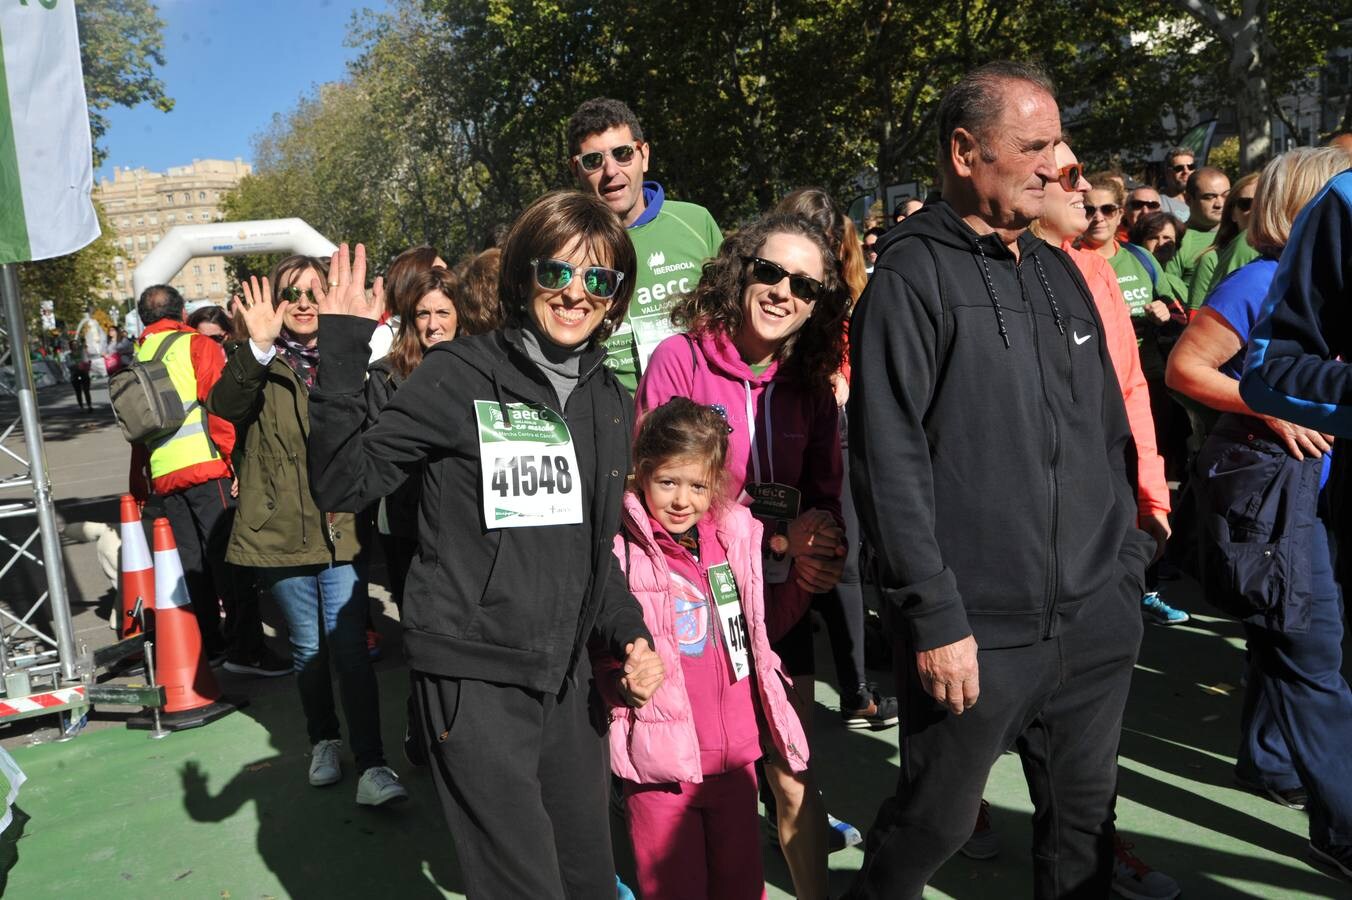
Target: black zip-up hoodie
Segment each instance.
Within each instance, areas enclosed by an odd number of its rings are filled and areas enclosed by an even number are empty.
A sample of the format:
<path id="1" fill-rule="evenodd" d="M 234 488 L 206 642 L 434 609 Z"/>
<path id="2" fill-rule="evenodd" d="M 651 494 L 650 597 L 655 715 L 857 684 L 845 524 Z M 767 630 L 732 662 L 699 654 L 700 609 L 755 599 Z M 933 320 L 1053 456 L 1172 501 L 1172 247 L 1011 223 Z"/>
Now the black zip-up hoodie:
<path id="1" fill-rule="evenodd" d="M 864 529 L 879 552 L 881 585 L 891 609 L 907 624 L 916 650 L 933 649 L 974 634 L 980 648 L 1019 647 L 1054 635 L 1064 620 L 1085 613 L 1086 601 L 1115 592 L 1126 570 L 1139 585 L 1154 542 L 1135 527 L 1136 505 L 1125 460 L 1131 431 L 1090 291 L 1068 255 L 1027 232 L 1018 238 L 1019 261 L 995 235 L 980 237 L 941 200 L 908 218 L 881 242 L 879 259 L 851 323 L 852 382 L 849 414 L 852 484 Z"/>
<path id="2" fill-rule="evenodd" d="M 420 461 L 426 460 L 418 516 L 419 551 L 408 575 L 403 613 L 405 650 L 414 669 L 438 675 L 510 684 L 549 693 L 561 691 L 594 633 L 621 660 L 625 645 L 641 636 L 653 643 L 638 606 L 615 563 L 611 547 L 619 526 L 632 430 L 633 401 L 603 364 L 604 347 L 590 348 L 581 359 L 581 378 L 561 411 L 555 390 L 525 353 L 518 330 L 509 329 L 435 344 L 382 411 L 375 425 L 363 433 L 366 404 L 363 393 L 367 343 L 374 323 L 356 316 L 320 316 L 323 357 L 316 388 L 310 396 L 310 473 L 313 490 L 324 509 L 359 510 L 396 489 Z M 584 523 L 489 530 L 484 527 L 475 400 L 541 403 L 564 415 L 574 444 L 583 491 Z"/>

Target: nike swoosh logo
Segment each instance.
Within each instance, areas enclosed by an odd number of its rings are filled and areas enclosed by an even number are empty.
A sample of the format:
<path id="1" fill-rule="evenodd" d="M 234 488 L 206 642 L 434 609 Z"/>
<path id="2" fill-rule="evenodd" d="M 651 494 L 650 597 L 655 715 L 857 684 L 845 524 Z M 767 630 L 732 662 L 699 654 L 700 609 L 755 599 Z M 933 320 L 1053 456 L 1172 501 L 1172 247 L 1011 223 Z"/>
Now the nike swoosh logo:
<path id="1" fill-rule="evenodd" d="M 1074 342 L 1075 340 L 1076 345 L 1081 345 L 1087 341 L 1092 337 L 1092 333 L 1088 335 L 1082 336 L 1078 335 L 1078 333 L 1073 332 Z"/>

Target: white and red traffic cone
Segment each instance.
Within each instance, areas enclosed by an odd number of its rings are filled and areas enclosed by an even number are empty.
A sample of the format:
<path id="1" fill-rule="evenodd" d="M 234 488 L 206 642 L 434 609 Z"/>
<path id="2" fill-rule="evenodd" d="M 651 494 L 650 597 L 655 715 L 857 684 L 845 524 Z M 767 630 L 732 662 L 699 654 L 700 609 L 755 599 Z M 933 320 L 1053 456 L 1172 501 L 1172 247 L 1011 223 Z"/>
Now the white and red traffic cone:
<path id="1" fill-rule="evenodd" d="M 142 616 L 148 622 L 155 607 L 155 576 L 152 558 L 145 538 L 139 504 L 131 494 L 121 496 L 121 532 L 120 569 L 121 612 L 118 636 L 124 639 L 140 633 Z"/>
<path id="2" fill-rule="evenodd" d="M 188 592 L 181 561 L 168 518 L 156 518 L 153 528 L 156 609 L 155 622 L 155 681 L 164 688 L 166 700 L 160 722 L 163 728 L 172 731 L 201 726 L 232 712 L 245 703 L 222 698 L 219 687 L 203 653 L 199 627 Z M 150 718 L 143 715 L 129 720 L 129 727 L 153 727 Z"/>

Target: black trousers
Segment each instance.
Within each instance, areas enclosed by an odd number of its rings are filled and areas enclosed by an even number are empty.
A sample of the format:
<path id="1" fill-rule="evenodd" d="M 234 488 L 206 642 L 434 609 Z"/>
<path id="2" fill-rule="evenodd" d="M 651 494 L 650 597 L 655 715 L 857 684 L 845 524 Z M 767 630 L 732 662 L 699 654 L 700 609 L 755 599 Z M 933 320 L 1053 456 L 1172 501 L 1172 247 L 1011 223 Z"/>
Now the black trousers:
<path id="1" fill-rule="evenodd" d="M 609 760 L 607 738 L 589 716 L 590 669 L 585 653 L 576 678 L 559 695 L 543 694 L 520 687 L 415 673 L 415 691 L 427 725 L 434 780 L 456 849 L 468 897 L 489 900 L 588 900 L 615 896 L 616 888 L 608 809 Z"/>
<path id="2" fill-rule="evenodd" d="M 1106 898 L 1110 890 L 1117 756 L 1123 713 L 1143 629 L 1139 608 L 1141 583 L 1119 567 L 1121 581 L 1084 603 L 1074 619 L 1059 621 L 1056 636 L 1025 647 L 979 651 L 980 696 L 977 705 L 958 717 L 945 712 L 920 686 L 913 649 L 904 639 L 895 646 L 901 719 L 901 761 L 896 795 L 884 801 L 868 836 L 865 860 L 854 889 L 854 898 L 920 898 L 928 880 L 970 837 L 991 766 L 1011 746 L 1020 754 L 1034 807 L 1034 898 Z"/>
<path id="3" fill-rule="evenodd" d="M 258 596 L 251 573 L 226 562 L 225 556 L 237 503 L 230 493 L 230 479 L 220 478 L 179 491 L 154 497 L 171 526 L 185 574 L 185 580 L 202 636 L 204 648 L 210 654 L 225 648 L 249 658 L 264 646 Z M 222 606 L 225 613 L 224 629 L 221 623 Z"/>

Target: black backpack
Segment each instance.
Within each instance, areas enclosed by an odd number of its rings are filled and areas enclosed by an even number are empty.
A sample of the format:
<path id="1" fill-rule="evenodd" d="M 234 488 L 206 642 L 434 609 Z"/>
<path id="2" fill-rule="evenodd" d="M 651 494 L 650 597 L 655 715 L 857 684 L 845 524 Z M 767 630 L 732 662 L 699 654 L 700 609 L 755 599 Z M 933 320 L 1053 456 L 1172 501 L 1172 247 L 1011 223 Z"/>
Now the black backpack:
<path id="1" fill-rule="evenodd" d="M 115 416 L 126 440 L 133 443 L 141 443 L 162 434 L 177 430 L 185 420 L 185 407 L 162 359 L 180 338 L 192 336 L 187 332 L 175 332 L 162 342 L 150 360 L 142 361 L 138 359 L 109 377 L 109 394 Z"/>

